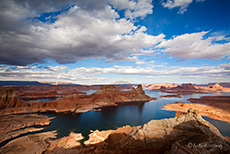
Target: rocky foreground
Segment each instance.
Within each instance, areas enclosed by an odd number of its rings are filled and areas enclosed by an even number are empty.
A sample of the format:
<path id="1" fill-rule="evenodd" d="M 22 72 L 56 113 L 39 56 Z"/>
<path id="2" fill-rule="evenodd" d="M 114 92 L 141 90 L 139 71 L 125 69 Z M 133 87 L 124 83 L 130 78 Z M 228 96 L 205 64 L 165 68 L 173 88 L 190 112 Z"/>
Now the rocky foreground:
<path id="1" fill-rule="evenodd" d="M 18 98 L 15 92 L 10 92 L 13 90 L 6 90 L 6 93 L 3 95 L 1 95 L 0 102 L 0 114 L 13 114 L 33 112 L 47 112 L 51 111 L 57 113 L 62 112 L 81 113 L 89 111 L 95 109 L 99 109 L 106 106 L 116 106 L 121 103 L 138 102 L 146 102 L 155 99 L 146 95 L 141 85 L 134 89 L 128 91 L 124 91 L 120 90 L 115 86 L 111 85 L 106 85 L 101 87 L 98 91 L 90 95 L 79 93 L 70 94 L 64 97 L 57 100 L 47 102 L 31 101 L 24 102 Z"/>
<path id="2" fill-rule="evenodd" d="M 138 153 L 159 153 L 182 154 L 186 153 L 195 154 L 199 153 L 204 154 L 230 153 L 230 142 L 225 139 L 213 125 L 203 119 L 197 111 L 193 109 L 189 109 L 187 114 L 178 117 L 167 119 L 157 120 L 153 120 L 142 126 L 131 127 L 129 126 L 125 126 L 116 130 L 94 131 L 89 135 L 89 140 L 84 142 L 85 146 L 82 146 L 79 141 L 84 137 L 80 134 L 71 133 L 69 136 L 54 140 L 50 140 L 56 136 L 56 131 L 43 133 L 22 137 L 12 141 L 0 148 L 0 153 L 6 153 L 8 154 L 16 152 L 32 154 L 35 153 L 56 154 L 63 153 L 67 154 L 88 153 L 111 153 L 115 154 Z"/>
<path id="3" fill-rule="evenodd" d="M 43 115 L 31 114 L 26 114 L 24 115 L 4 115 L 0 116 L 0 143 L 1 143 L 9 139 L 14 138 L 22 134 L 28 133 L 29 132 L 33 132 L 42 130 L 44 128 L 36 128 L 32 126 L 43 126 L 48 125 L 51 123 L 51 119 L 54 119 Z"/>
<path id="4" fill-rule="evenodd" d="M 204 96 L 200 98 L 191 98 L 187 100 L 194 103 L 188 103 L 180 102 L 170 103 L 164 106 L 164 110 L 178 111 L 185 112 L 190 108 L 198 108 L 201 115 L 209 117 L 213 119 L 229 122 L 230 124 L 230 96 Z M 197 104 L 199 103 L 204 103 L 202 104 Z"/>

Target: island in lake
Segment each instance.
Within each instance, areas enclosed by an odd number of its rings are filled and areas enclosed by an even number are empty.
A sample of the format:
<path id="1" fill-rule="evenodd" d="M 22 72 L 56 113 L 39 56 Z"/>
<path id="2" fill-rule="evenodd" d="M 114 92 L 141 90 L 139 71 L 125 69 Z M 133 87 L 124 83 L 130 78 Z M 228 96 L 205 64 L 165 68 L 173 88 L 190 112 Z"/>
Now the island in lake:
<path id="1" fill-rule="evenodd" d="M 0 153 L 26 153 L 30 154 L 37 153 L 51 154 L 56 153 L 124 153 L 190 153 L 230 153 L 230 147 L 229 136 L 222 134 L 213 124 L 202 118 L 204 116 L 229 123 L 230 115 L 230 96 L 221 95 L 216 97 L 215 92 L 221 93 L 228 92 L 229 88 L 220 86 L 219 84 L 209 85 L 204 87 L 190 84 L 177 85 L 173 84 L 166 86 L 166 84 L 156 85 L 98 85 L 94 86 L 74 85 L 32 85 L 28 86 L 22 85 L 18 86 L 14 85 L 0 87 L 0 145 Z M 58 137 L 58 125 L 54 130 L 45 131 L 53 123 L 60 114 L 71 115 L 72 118 L 77 117 L 83 114 L 101 112 L 107 116 L 112 116 L 111 111 L 123 106 L 129 108 L 124 112 L 133 117 L 129 109 L 133 106 L 140 106 L 138 113 L 142 111 L 143 105 L 147 103 L 158 104 L 163 100 L 162 111 L 166 110 L 177 111 L 174 116 L 170 111 L 166 111 L 171 117 L 157 120 L 153 118 L 149 121 L 138 125 L 124 125 L 120 127 L 111 129 L 105 128 L 101 130 L 96 129 L 91 131 L 88 135 L 69 130 L 69 135 Z M 190 98 L 181 102 L 170 102 L 166 103 L 163 101 L 170 100 L 182 99 L 195 95 L 202 96 L 198 98 Z M 148 117 L 154 112 L 154 108 L 148 108 Z M 103 112 L 108 107 L 109 111 Z M 94 91 L 91 93 L 86 93 L 90 91 Z M 51 116 L 46 113 L 52 113 Z"/>

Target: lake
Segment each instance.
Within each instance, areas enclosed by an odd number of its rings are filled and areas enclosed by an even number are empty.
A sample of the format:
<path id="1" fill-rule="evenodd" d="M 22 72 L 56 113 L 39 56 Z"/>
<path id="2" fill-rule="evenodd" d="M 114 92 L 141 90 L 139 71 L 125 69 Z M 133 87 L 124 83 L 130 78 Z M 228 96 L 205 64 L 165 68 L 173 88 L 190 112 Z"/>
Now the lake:
<path id="1" fill-rule="evenodd" d="M 108 107 L 104 108 L 100 111 L 91 111 L 84 113 L 75 115 L 69 114 L 44 114 L 51 117 L 55 116 L 56 118 L 52 120 L 51 125 L 47 126 L 44 131 L 57 130 L 58 134 L 58 137 L 68 136 L 70 132 L 82 133 L 85 138 L 84 140 L 88 140 L 88 135 L 90 132 L 90 130 L 102 130 L 115 129 L 122 126 L 129 125 L 133 126 L 142 125 L 154 119 L 172 118 L 175 114 L 175 111 L 170 111 L 162 110 L 162 106 L 171 103 L 178 101 L 183 102 L 189 102 L 185 99 L 192 98 L 198 98 L 202 96 L 209 95 L 225 95 L 229 96 L 230 93 L 205 94 L 197 94 L 185 95 L 180 98 L 161 98 L 159 96 L 168 95 L 168 93 L 149 91 L 151 90 L 145 90 L 146 94 L 152 97 L 157 97 L 157 100 L 152 101 L 144 103 L 135 103 L 123 105 L 116 107 Z M 221 134 L 225 136 L 230 136 L 230 123 L 212 119 L 207 117 L 202 117 L 211 123 L 220 130 Z M 84 91 L 90 94 L 94 91 L 88 91 L 90 92 Z"/>
<path id="2" fill-rule="evenodd" d="M 25 102 L 29 102 L 30 101 L 31 102 L 36 101 L 47 102 L 57 100 L 61 98 L 62 97 L 58 97 L 56 98 L 44 98 L 30 99 L 21 99 Z"/>

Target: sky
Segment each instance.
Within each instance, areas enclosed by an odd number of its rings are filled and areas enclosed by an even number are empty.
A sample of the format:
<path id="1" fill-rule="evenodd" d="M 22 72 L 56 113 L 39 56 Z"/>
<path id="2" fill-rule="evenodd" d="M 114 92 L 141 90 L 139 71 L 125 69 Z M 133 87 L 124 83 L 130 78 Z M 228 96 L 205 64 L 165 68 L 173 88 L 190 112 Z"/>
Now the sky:
<path id="1" fill-rule="evenodd" d="M 0 0 L 0 81 L 14 81 L 68 82 L 79 84 L 101 84 L 124 83 L 146 84 L 151 83 L 188 83 L 205 84 L 211 82 L 230 82 L 230 0 L 106 0 L 21 0 Z"/>

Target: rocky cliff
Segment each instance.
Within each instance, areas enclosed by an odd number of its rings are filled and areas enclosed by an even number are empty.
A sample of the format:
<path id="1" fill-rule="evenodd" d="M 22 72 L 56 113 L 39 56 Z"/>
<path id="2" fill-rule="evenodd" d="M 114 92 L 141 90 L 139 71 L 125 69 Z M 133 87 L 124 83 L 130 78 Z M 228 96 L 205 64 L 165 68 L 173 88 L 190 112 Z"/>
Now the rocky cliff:
<path id="1" fill-rule="evenodd" d="M 209 117 L 213 119 L 229 122 L 230 124 L 230 113 L 229 106 L 230 105 L 226 106 L 222 104 L 219 105 L 217 102 L 217 105 L 220 106 L 222 105 L 222 107 L 217 107 L 216 108 L 215 104 L 211 105 L 202 104 L 192 103 L 177 102 L 173 103 L 170 103 L 162 107 L 164 107 L 163 110 L 178 111 L 185 112 L 190 108 L 199 108 L 199 111 L 201 115 Z"/>
<path id="2" fill-rule="evenodd" d="M 23 104 L 21 102 L 19 99 L 16 94 L 15 90 L 11 89 L 13 88 L 8 88 L 0 87 L 0 109 L 11 108 L 17 107 Z"/>
<path id="3" fill-rule="evenodd" d="M 79 141 L 83 137 L 79 134 L 71 133 L 68 137 L 64 137 L 56 140 L 49 140 L 48 137 L 53 137 L 57 134 L 54 132 L 50 132 L 22 137 L 9 143 L 0 149 L 0 153 L 12 153 L 19 150 L 22 153 L 28 153 L 32 154 L 38 152 L 48 154 L 56 154 L 67 153 L 65 154 L 92 153 L 97 154 L 106 153 L 119 154 L 140 153 L 153 154 L 151 153 L 164 154 L 183 154 L 187 153 L 192 154 L 205 154 L 230 153 L 230 142 L 225 139 L 213 125 L 203 119 L 197 111 L 193 109 L 189 109 L 187 113 L 174 118 L 158 120 L 152 120 L 142 126 L 134 126 L 136 127 L 126 126 L 114 130 L 98 131 L 99 130 L 94 131 L 89 135 L 89 139 L 84 142 L 85 146 L 82 146 Z"/>
<path id="4" fill-rule="evenodd" d="M 179 85 L 175 84 L 169 84 L 165 83 L 167 84 L 161 83 L 158 83 L 154 84 L 143 84 L 143 88 L 151 90 L 160 90 L 161 87 L 164 87 L 169 89 L 170 88 L 176 87 Z"/>
<path id="5" fill-rule="evenodd" d="M 51 119 L 54 119 L 43 115 L 31 114 L 25 114 L 23 115 L 8 115 L 0 116 L 0 143 L 1 143 L 7 140 L 29 132 L 39 131 L 43 129 L 44 128 L 36 128 L 32 126 L 43 126 L 48 125 L 51 123 Z"/>
<path id="6" fill-rule="evenodd" d="M 181 94 L 194 93 L 200 93 L 201 91 L 194 85 L 190 83 L 186 83 L 188 84 L 177 85 L 176 87 L 166 87 L 162 86 L 160 89 L 161 91 L 166 92 L 172 92 Z"/>
<path id="7" fill-rule="evenodd" d="M 90 95 L 72 94 L 62 98 L 61 99 L 48 102 L 23 102 L 23 106 L 13 106 L 0 110 L 0 114 L 24 113 L 31 112 L 45 112 L 49 111 L 60 112 L 64 112 L 81 113 L 100 108 L 107 106 L 116 106 L 121 103 L 138 102 L 147 102 L 154 99 L 146 95 L 141 85 L 138 85 L 138 87 L 134 89 L 128 91 L 124 91 L 120 90 L 115 86 L 111 85 L 106 85 L 101 87 L 98 91 Z"/>
<path id="8" fill-rule="evenodd" d="M 224 153 L 230 152 L 230 144 L 219 132 L 215 127 L 201 117 L 197 111 L 193 109 L 189 109 L 187 114 L 177 117 L 169 119 L 153 120 L 142 126 L 133 127 L 127 126 L 120 128 L 116 130 L 101 131 L 96 131 L 92 132 L 88 141 L 84 142 L 86 146 L 86 148 L 82 150 L 86 153 L 88 152 L 97 153 L 159 153 L 167 153 L 174 154 L 187 153 Z"/>
<path id="9" fill-rule="evenodd" d="M 209 91 L 215 91 L 226 92 L 230 92 L 230 88 L 228 87 L 224 87 L 217 83 L 209 86 L 198 86 L 196 87 L 202 90 Z"/>
<path id="10" fill-rule="evenodd" d="M 230 88 L 230 83 L 228 82 L 221 82 L 223 83 L 218 83 L 219 85 L 225 87 Z M 207 87 L 208 86 L 212 86 L 216 84 L 217 83 L 208 83 Z"/>

